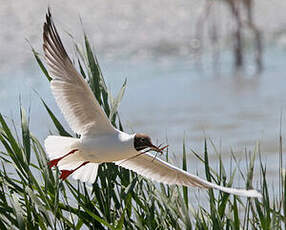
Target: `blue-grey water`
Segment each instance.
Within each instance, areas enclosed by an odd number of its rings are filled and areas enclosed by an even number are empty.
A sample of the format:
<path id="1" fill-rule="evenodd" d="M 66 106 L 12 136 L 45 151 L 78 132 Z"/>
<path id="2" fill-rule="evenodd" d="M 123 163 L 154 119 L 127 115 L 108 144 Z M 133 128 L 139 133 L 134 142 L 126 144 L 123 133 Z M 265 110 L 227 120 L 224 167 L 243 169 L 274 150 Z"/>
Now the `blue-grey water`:
<path id="1" fill-rule="evenodd" d="M 201 69 L 196 65 L 197 61 L 191 49 L 199 43 L 194 37 L 194 22 L 203 9 L 203 1 L 146 1 L 142 2 L 129 0 L 117 2 L 96 0 L 79 5 L 77 1 L 70 1 L 67 6 L 63 1 L 49 1 L 57 25 L 71 56 L 74 57 L 71 40 L 66 31 L 72 33 L 77 41 L 81 41 L 82 29 L 79 16 L 81 16 L 85 30 L 96 47 L 98 56 L 107 84 L 115 96 L 126 77 L 128 81 L 127 89 L 119 110 L 120 117 L 127 131 L 149 133 L 156 143 L 168 142 L 176 165 L 181 165 L 182 142 L 185 135 L 188 152 L 192 149 L 200 153 L 203 149 L 203 144 L 206 137 L 213 141 L 218 151 L 222 153 L 226 162 L 230 162 L 231 150 L 239 159 L 244 159 L 245 148 L 253 152 L 258 141 L 261 145 L 262 157 L 275 184 L 278 171 L 279 132 L 281 126 L 285 140 L 286 77 L 285 73 L 286 41 L 285 35 L 286 23 L 285 9 L 286 5 L 283 1 L 272 1 L 271 7 L 267 1 L 257 2 L 255 19 L 265 35 L 264 71 L 260 75 L 255 74 L 253 60 L 253 50 L 248 47 L 245 71 L 240 73 L 233 73 L 231 47 L 222 45 L 218 71 L 214 71 L 210 46 L 205 48 L 201 61 Z M 21 2 L 11 1 L 2 5 L 0 11 L 0 53 L 0 112 L 19 123 L 19 100 L 30 114 L 32 131 L 42 142 L 50 131 L 55 132 L 54 128 L 40 101 L 41 96 L 65 125 L 69 129 L 55 103 L 46 80 L 33 59 L 31 51 L 26 39 L 41 53 L 41 29 L 48 2 L 43 0 L 37 2 L 25 0 Z M 231 22 L 223 6 L 219 6 L 217 16 L 221 22 L 221 40 L 225 39 L 230 35 Z M 201 165 L 189 154 L 190 172 L 200 171 Z M 210 147 L 211 159 L 215 168 L 218 159 L 214 149 Z M 279 123 L 282 116 L 282 127 Z M 276 17 L 271 17 L 275 11 Z M 246 164 L 242 161 L 242 167 Z"/>

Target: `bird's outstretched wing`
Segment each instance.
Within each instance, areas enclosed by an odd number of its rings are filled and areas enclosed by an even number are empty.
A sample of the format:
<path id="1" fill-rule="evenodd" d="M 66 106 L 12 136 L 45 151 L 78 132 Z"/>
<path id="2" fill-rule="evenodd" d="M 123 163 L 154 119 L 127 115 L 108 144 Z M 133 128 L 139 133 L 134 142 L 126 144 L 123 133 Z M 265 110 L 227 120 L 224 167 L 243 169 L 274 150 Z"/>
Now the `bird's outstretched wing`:
<path id="1" fill-rule="evenodd" d="M 118 165 L 133 171 L 143 176 L 161 183 L 200 187 L 201 188 L 212 188 L 228 193 L 236 195 L 251 197 L 261 197 L 261 194 L 255 190 L 249 190 L 232 188 L 220 186 L 218 185 L 202 179 L 197 176 L 191 174 L 168 163 L 160 159 L 149 153 L 144 153 L 136 157 L 115 162 Z"/>
<path id="2" fill-rule="evenodd" d="M 101 134 L 114 132 L 114 129 L 92 92 L 87 83 L 74 67 L 64 48 L 51 17 L 50 11 L 48 11 L 43 29 L 43 48 L 46 61 L 48 65 L 49 72 L 52 78 L 51 85 L 52 92 L 55 98 L 57 103 L 73 131 L 79 134 L 95 133 L 101 133 Z"/>

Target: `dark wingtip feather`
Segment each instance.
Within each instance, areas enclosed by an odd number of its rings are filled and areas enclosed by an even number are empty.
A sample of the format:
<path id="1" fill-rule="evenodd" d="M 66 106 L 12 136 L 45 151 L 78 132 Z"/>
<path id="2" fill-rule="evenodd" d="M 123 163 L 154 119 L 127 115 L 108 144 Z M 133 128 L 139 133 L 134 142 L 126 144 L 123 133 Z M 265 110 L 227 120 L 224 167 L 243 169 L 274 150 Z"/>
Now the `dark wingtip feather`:
<path id="1" fill-rule="evenodd" d="M 50 22 L 52 17 L 51 14 L 50 6 L 48 6 L 48 9 L 46 15 L 46 21 L 49 22 Z"/>
<path id="2" fill-rule="evenodd" d="M 43 26 L 43 40 L 45 43 L 46 38 L 47 40 L 48 26 L 46 22 L 45 22 Z"/>
<path id="3" fill-rule="evenodd" d="M 56 29 L 55 28 L 55 25 L 54 27 L 53 23 L 50 7 L 48 7 L 48 10 L 46 14 L 46 21 L 43 26 L 43 34 L 45 37 L 45 39 L 49 39 L 48 38 L 49 33 L 51 35 L 52 28 Z"/>
<path id="4" fill-rule="evenodd" d="M 48 10 L 47 15 L 51 16 L 49 15 L 51 15 L 51 10 L 50 6 L 48 6 Z"/>
<path id="5" fill-rule="evenodd" d="M 59 36 L 56 29 L 55 25 L 54 25 L 50 8 L 48 8 L 48 10 L 46 14 L 46 21 L 43 26 L 43 48 L 46 59 L 53 63 L 53 66 L 49 66 L 53 69 L 56 65 L 59 69 L 64 69 L 64 68 L 66 61 L 67 61 L 71 62 L 67 54 Z"/>
<path id="6" fill-rule="evenodd" d="M 44 22 L 43 29 L 43 40 L 45 44 L 48 40 L 49 34 L 50 33 L 49 31 L 49 27 L 53 26 L 52 25 L 52 17 L 50 8 L 49 6 L 46 14 L 46 22 Z"/>

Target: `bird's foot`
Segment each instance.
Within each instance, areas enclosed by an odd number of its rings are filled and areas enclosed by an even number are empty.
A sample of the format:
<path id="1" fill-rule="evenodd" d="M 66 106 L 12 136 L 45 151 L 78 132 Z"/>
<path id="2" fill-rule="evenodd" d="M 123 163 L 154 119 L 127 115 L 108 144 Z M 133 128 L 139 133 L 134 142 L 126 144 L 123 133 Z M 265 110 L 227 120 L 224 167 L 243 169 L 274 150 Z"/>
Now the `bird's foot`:
<path id="1" fill-rule="evenodd" d="M 50 168 L 51 168 L 55 166 L 57 166 L 58 162 L 69 155 L 74 153 L 75 152 L 79 150 L 77 149 L 75 149 L 71 151 L 63 156 L 59 158 L 54 159 L 48 162 L 49 169 Z"/>
<path id="2" fill-rule="evenodd" d="M 60 160 L 63 158 L 58 158 L 53 160 L 52 160 L 48 162 L 48 164 L 49 168 L 53 168 L 51 167 L 57 166 L 57 165 L 59 161 Z"/>
<path id="3" fill-rule="evenodd" d="M 65 180 L 68 176 L 74 172 L 74 170 L 60 170 L 61 172 L 60 179 Z"/>
<path id="4" fill-rule="evenodd" d="M 81 165 L 76 168 L 72 170 L 60 170 L 61 172 L 60 179 L 64 180 L 70 175 L 77 170 L 88 163 L 90 162 L 88 161 L 85 162 L 81 164 Z"/>

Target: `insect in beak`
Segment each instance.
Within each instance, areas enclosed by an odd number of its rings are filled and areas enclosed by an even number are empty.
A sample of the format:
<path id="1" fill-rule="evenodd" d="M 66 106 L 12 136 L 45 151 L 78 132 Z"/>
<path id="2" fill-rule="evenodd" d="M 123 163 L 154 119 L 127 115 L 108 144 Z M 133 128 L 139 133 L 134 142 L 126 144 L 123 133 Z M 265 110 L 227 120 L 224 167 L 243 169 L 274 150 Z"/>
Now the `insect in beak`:
<path id="1" fill-rule="evenodd" d="M 168 145 L 164 146 L 165 147 L 160 148 L 161 145 L 158 146 L 158 147 L 154 145 L 151 145 L 150 148 L 152 150 L 158 152 L 162 154 L 164 149 L 168 147 Z"/>

